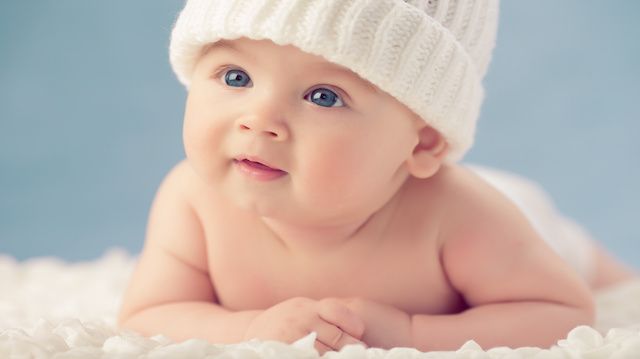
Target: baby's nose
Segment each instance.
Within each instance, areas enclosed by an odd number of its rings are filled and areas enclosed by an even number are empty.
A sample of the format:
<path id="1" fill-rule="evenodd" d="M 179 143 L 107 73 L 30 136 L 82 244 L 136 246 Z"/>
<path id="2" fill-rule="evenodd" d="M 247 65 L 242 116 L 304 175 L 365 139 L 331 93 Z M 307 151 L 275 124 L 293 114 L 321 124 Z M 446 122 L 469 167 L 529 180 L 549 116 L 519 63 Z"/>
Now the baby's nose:
<path id="1" fill-rule="evenodd" d="M 253 116 L 253 117 L 244 119 L 238 122 L 238 130 L 245 133 L 252 133 L 256 135 L 264 135 L 274 140 L 283 141 L 289 137 L 289 132 L 286 125 L 281 121 L 280 121 Z"/>

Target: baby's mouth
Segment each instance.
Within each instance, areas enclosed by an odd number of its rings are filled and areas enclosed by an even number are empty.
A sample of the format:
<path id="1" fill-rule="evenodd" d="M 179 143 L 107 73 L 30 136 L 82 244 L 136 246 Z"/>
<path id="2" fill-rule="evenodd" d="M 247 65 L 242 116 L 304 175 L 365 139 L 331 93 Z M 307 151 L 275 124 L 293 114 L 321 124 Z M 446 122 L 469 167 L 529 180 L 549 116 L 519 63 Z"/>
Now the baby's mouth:
<path id="1" fill-rule="evenodd" d="M 241 162 L 245 163 L 251 166 L 262 170 L 266 170 L 279 171 L 278 169 L 275 169 L 263 164 L 259 162 L 252 161 L 245 159 L 244 158 Z"/>
<path id="2" fill-rule="evenodd" d="M 254 180 L 263 181 L 270 181 L 275 180 L 281 178 L 288 174 L 285 171 L 271 167 L 259 161 L 250 160 L 246 158 L 242 158 L 238 159 L 236 157 L 233 161 L 235 167 L 242 173 L 250 178 Z"/>

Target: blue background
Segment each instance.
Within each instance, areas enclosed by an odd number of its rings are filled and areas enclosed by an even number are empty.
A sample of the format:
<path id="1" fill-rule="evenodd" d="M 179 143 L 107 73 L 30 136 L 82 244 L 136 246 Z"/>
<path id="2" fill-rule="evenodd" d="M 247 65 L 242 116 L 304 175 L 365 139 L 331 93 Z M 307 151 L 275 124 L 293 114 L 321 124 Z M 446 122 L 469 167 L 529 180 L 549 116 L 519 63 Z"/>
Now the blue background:
<path id="1" fill-rule="evenodd" d="M 20 259 L 53 255 L 72 261 L 94 259 L 111 247 L 121 246 L 136 254 L 142 247 L 148 211 L 153 195 L 165 173 L 182 158 L 181 121 L 186 93 L 174 77 L 168 63 L 169 33 L 183 1 L 119 0 L 97 2 L 82 0 L 46 0 L 38 1 L 7 1 L 0 3 L 0 251 Z M 464 161 L 515 171 L 537 181 L 552 195 L 559 210 L 578 221 L 624 261 L 640 268 L 640 190 L 639 142 L 640 128 L 640 21 L 640 1 L 539 0 L 534 2 L 502 1 L 498 45 L 486 81 L 487 94 L 474 147 Z"/>

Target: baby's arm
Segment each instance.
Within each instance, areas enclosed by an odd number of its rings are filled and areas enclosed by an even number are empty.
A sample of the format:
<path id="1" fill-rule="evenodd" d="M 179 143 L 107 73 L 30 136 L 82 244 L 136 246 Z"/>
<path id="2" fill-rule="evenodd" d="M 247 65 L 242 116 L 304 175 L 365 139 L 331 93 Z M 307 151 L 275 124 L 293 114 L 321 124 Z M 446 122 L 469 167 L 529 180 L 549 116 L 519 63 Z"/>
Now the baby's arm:
<path id="1" fill-rule="evenodd" d="M 386 348 L 401 346 L 412 346 L 424 351 L 457 349 L 468 340 L 473 339 L 483 347 L 508 346 L 512 347 L 529 346 L 548 347 L 565 336 L 569 330 L 580 324 L 593 324 L 594 305 L 591 293 L 585 282 L 540 239 L 528 221 L 510 201 L 489 188 L 482 188 L 474 193 L 464 193 L 461 205 L 455 206 L 446 218 L 451 220 L 440 229 L 442 266 L 450 283 L 466 300 L 470 308 L 458 314 L 440 315 L 418 314 L 410 315 L 391 306 L 361 298 L 344 301 L 366 323 L 362 340 L 371 346 Z"/>
<path id="2" fill-rule="evenodd" d="M 452 286 L 462 294 L 470 309 L 455 315 L 413 315 L 412 320 L 412 339 L 416 347 L 425 350 L 457 348 L 470 338 L 485 348 L 497 346 L 531 346 L 548 347 L 566 335 L 570 329 L 582 324 L 591 325 L 594 319 L 594 303 L 589 288 L 567 264 L 541 240 L 527 220 L 513 204 L 500 196 L 491 197 L 485 192 L 481 201 L 465 203 L 465 211 L 473 212 L 473 216 L 460 215 L 461 221 L 443 231 L 442 263 Z"/>
<path id="3" fill-rule="evenodd" d="M 193 210 L 186 199 L 184 188 L 188 188 L 185 164 L 183 163 L 174 168 L 165 179 L 159 189 L 150 211 L 146 241 L 138 263 L 126 292 L 118 318 L 118 324 L 146 335 L 162 333 L 176 340 L 198 337 L 204 339 L 216 338 L 220 342 L 237 342 L 244 334 L 244 329 L 258 312 L 244 312 L 232 313 L 215 304 L 217 300 L 208 272 L 206 248 L 201 226 Z"/>
<path id="4" fill-rule="evenodd" d="M 303 298 L 292 298 L 265 310 L 231 311 L 220 306 L 209 274 L 206 241 L 200 222 L 189 201 L 186 189 L 194 187 L 192 170 L 183 162 L 174 168 L 160 186 L 150 213 L 146 241 L 137 266 L 126 292 L 118 318 L 118 325 L 148 335 L 163 334 L 177 341 L 198 338 L 217 343 L 234 343 L 253 338 L 281 340 L 291 342 L 313 331 L 317 332 L 316 348 L 322 352 L 331 349 L 338 349 L 347 344 L 357 343 L 364 329 L 360 320 L 347 307 L 335 300 L 330 299 L 319 301 Z"/>

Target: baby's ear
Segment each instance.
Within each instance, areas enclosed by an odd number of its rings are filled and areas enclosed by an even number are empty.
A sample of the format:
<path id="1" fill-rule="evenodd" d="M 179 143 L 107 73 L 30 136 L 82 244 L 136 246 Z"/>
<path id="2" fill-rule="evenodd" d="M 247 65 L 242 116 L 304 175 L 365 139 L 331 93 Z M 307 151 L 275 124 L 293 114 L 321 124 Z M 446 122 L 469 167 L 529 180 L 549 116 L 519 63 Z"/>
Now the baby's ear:
<path id="1" fill-rule="evenodd" d="M 423 124 L 418 130 L 418 135 L 419 141 L 414 148 L 413 152 L 407 162 L 408 170 L 414 177 L 421 178 L 428 178 L 434 175 L 439 169 L 444 158 L 448 151 L 448 145 L 443 136 L 429 125 Z"/>

